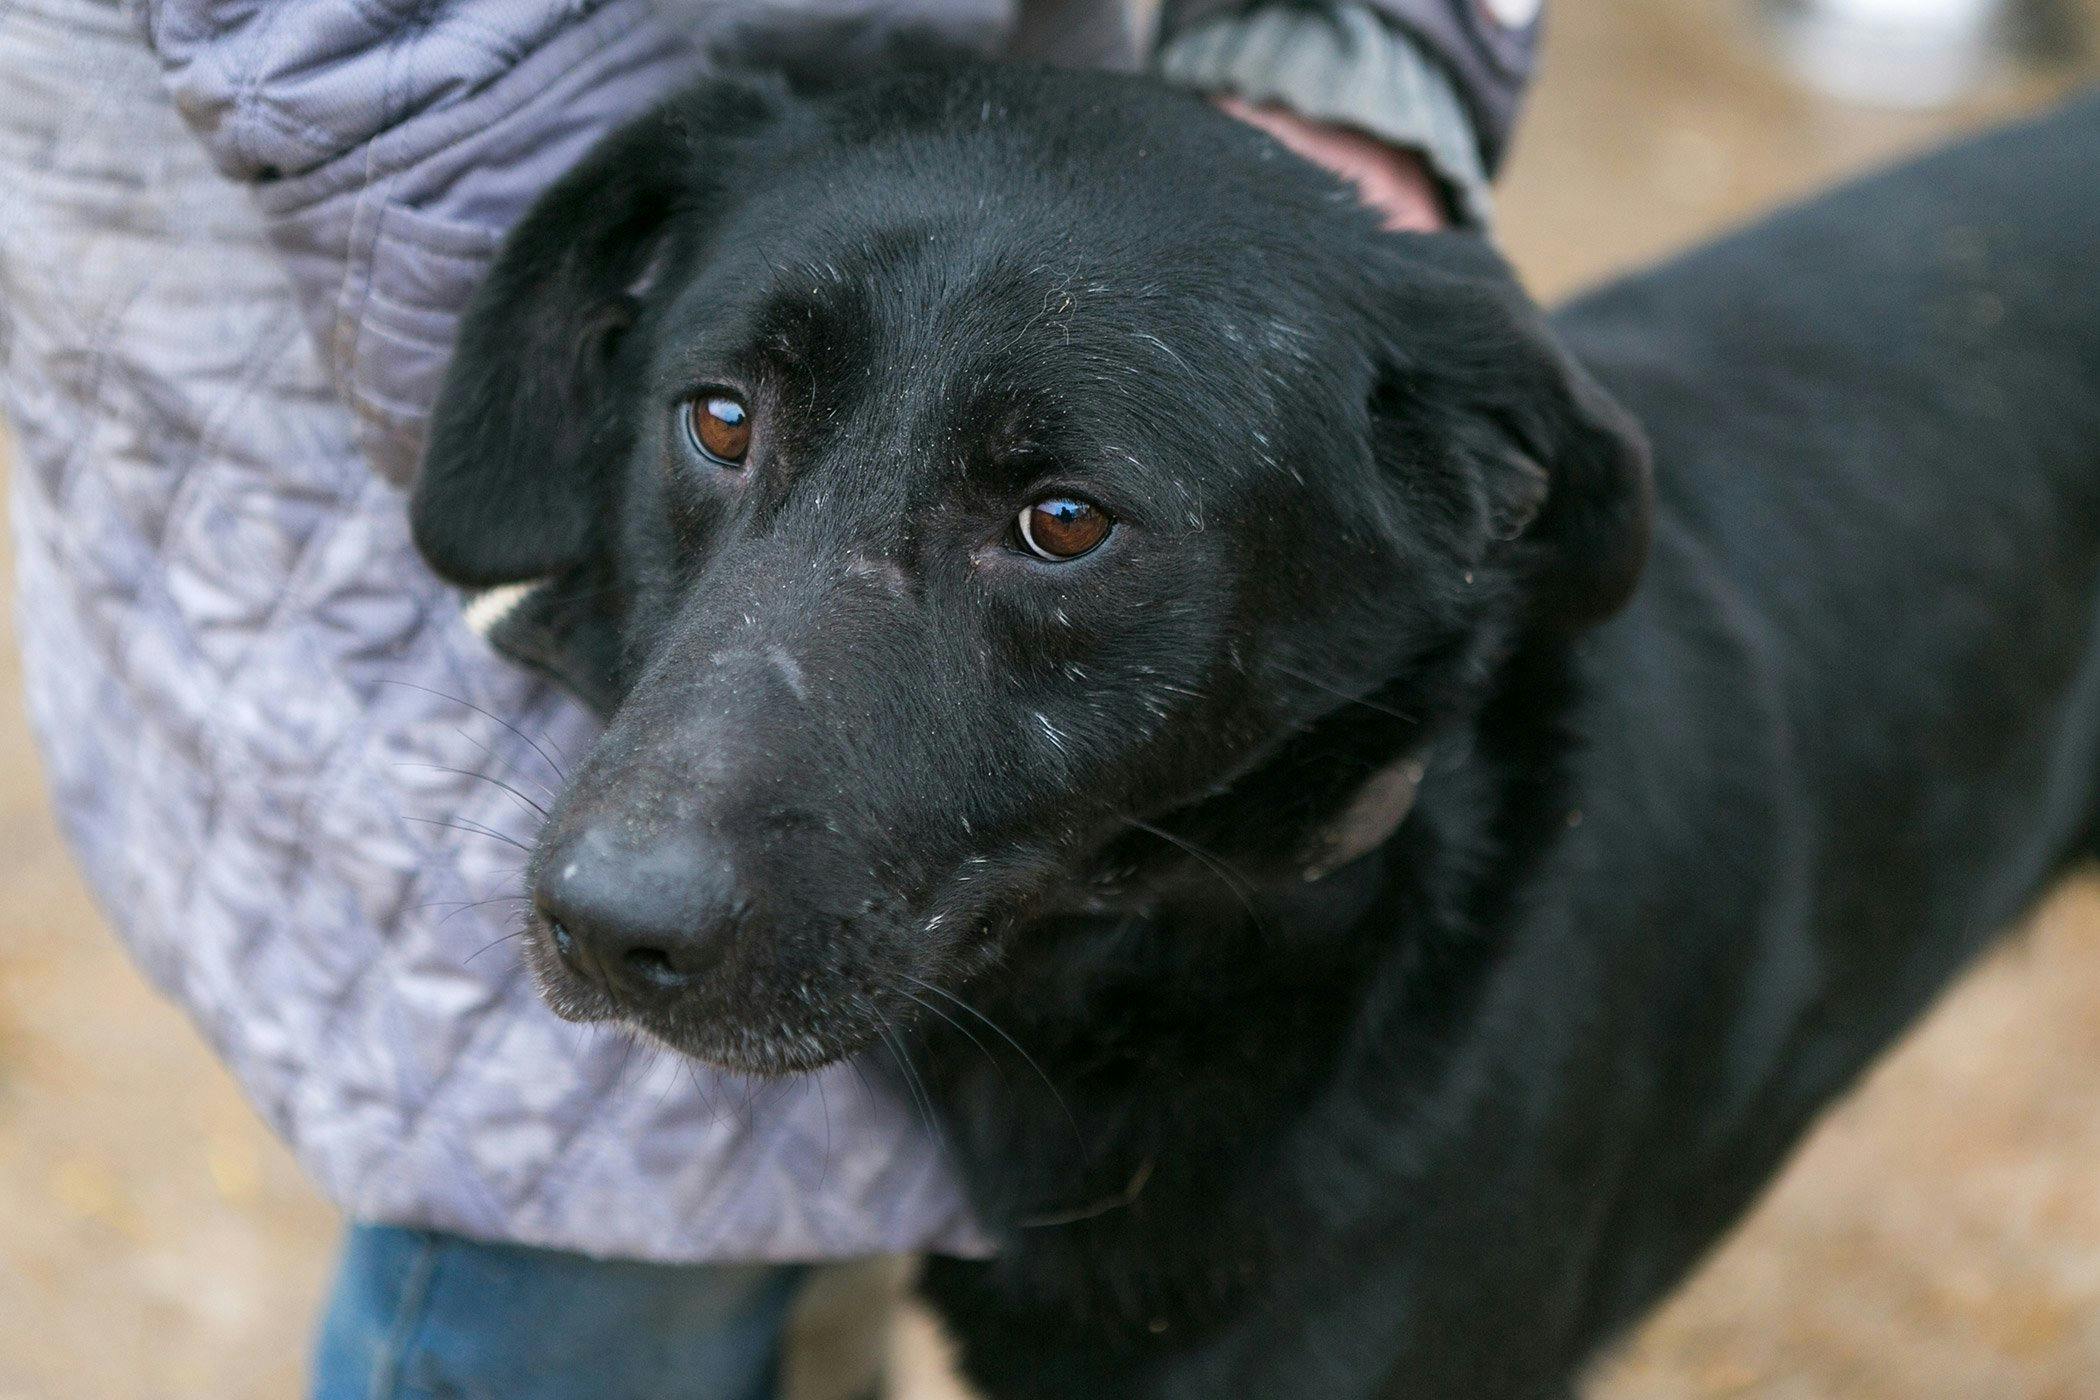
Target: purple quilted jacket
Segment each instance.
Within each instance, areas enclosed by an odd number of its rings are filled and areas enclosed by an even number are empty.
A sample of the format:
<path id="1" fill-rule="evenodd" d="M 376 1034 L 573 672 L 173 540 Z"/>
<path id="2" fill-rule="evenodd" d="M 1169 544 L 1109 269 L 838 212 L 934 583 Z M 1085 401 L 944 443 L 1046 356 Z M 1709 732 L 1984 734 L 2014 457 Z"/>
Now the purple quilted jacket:
<path id="1" fill-rule="evenodd" d="M 12 0 L 0 15 L 0 390 L 17 448 L 12 498 L 29 700 L 63 821 L 106 912 L 149 976 L 183 1005 L 324 1190 L 355 1216 L 606 1254 L 662 1259 L 833 1257 L 882 1250 L 981 1247 L 927 1130 L 848 1068 L 758 1091 L 558 1020 L 538 1006 L 510 942 L 532 808 L 594 735 L 579 707 L 489 650 L 409 548 L 403 496 L 459 308 L 505 228 L 595 137 L 685 77 L 725 60 L 840 65 L 871 61 L 899 37 L 1091 65 L 1133 62 L 1125 17 L 1105 0 L 503 0 Z M 1395 25 L 1460 101 L 1490 165 L 1517 97 L 1535 26 L 1463 0 L 1379 0 L 1349 22 Z M 1173 34 L 1231 21 L 1229 4 L 1198 0 L 1168 10 Z"/>

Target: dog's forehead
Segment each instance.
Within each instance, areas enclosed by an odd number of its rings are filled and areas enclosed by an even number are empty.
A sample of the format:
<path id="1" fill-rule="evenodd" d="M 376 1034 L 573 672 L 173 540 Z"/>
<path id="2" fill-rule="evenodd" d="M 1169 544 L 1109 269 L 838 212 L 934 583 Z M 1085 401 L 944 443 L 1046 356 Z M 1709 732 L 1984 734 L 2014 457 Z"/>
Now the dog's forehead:
<path id="1" fill-rule="evenodd" d="M 1302 288 L 1303 278 L 1267 243 L 1209 232 L 1151 206 L 1103 200 L 1101 190 L 1021 174 L 960 183 L 873 158 L 842 176 L 840 163 L 817 159 L 768 183 L 694 248 L 665 363 L 684 386 L 730 367 L 741 381 L 792 386 L 798 432 L 864 434 L 940 447 L 943 461 L 981 460 L 1012 447 L 1066 448 L 1092 461 L 1159 463 L 1209 490 L 1229 487 L 1241 446 L 1266 461 L 1331 383 L 1338 318 Z"/>
<path id="2" fill-rule="evenodd" d="M 751 170 L 728 209 L 693 210 L 694 220 L 715 225 L 709 251 L 722 255 L 748 247 L 783 288 L 816 298 L 858 283 L 929 306 L 988 313 L 1020 301 L 1032 316 L 1124 303 L 1135 318 L 1174 305 L 1252 309 L 1274 301 L 1263 290 L 1294 281 L 1305 260 L 1276 253 L 1310 235 L 1300 208 L 1266 209 L 1261 189 L 1196 194 L 1185 184 L 1143 180 L 1141 173 L 1066 150 L 1053 157 L 993 134 L 963 130 L 920 141 L 880 140 L 855 148 L 799 144 L 793 156 Z"/>
<path id="3" fill-rule="evenodd" d="M 1130 387 L 1103 376 L 1231 379 L 1236 368 L 1275 376 L 1308 358 L 1320 319 L 1287 298 L 1246 295 L 1246 281 L 1220 275 L 1218 264 L 1184 248 L 1099 239 L 1080 229 L 1047 233 L 1001 221 L 924 217 L 879 228 L 857 229 L 798 249 L 776 248 L 755 302 L 754 331 L 787 347 L 861 343 L 866 351 L 906 352 L 919 369 L 966 361 L 983 371 L 1018 362 L 1048 377 L 1071 372 L 1109 389 Z"/>

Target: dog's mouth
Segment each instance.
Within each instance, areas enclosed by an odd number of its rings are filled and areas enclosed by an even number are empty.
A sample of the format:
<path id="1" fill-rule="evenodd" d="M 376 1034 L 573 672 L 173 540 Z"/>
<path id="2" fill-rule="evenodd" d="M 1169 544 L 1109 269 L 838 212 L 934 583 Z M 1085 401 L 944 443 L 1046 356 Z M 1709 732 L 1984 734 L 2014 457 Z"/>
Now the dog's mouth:
<path id="1" fill-rule="evenodd" d="M 804 979 L 794 984 L 784 1002 L 768 997 L 762 1011 L 758 998 L 696 990 L 647 1000 L 614 992 L 578 969 L 563 945 L 570 941 L 563 930 L 536 915 L 528 932 L 527 961 L 544 1003 L 566 1021 L 626 1026 L 679 1053 L 719 1069 L 761 1078 L 813 1072 L 880 1043 L 909 1005 L 873 979 L 861 984 L 845 979 Z"/>
<path id="2" fill-rule="evenodd" d="M 775 939 L 747 937 L 702 976 L 677 981 L 646 959 L 612 974 L 559 921 L 538 908 L 529 916 L 524 955 L 543 1001 L 559 1016 L 572 1022 L 622 1025 L 685 1056 L 736 1074 L 769 1078 L 812 1072 L 870 1050 L 895 1049 L 928 1017 L 939 1019 L 960 990 L 996 963 L 1007 936 L 1036 900 L 1010 893 L 904 921 L 872 911 L 863 921 L 841 920 L 821 931 L 784 929 Z"/>

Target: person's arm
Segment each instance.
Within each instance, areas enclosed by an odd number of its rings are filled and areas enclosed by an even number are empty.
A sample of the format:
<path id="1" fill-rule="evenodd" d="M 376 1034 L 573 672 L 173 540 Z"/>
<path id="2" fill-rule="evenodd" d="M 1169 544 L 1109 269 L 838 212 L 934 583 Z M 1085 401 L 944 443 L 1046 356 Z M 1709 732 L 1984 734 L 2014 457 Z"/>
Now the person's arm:
<path id="1" fill-rule="evenodd" d="M 1489 184 L 1504 152 L 1535 57 L 1540 22 L 1532 0 L 1351 0 L 1337 4 L 1239 4 L 1232 0 L 1169 0 L 1163 15 L 1155 67 L 1172 82 L 1220 95 L 1229 111 L 1264 126 L 1293 149 L 1351 179 L 1394 228 L 1424 228 L 1444 209 L 1478 228 L 1491 219 Z"/>

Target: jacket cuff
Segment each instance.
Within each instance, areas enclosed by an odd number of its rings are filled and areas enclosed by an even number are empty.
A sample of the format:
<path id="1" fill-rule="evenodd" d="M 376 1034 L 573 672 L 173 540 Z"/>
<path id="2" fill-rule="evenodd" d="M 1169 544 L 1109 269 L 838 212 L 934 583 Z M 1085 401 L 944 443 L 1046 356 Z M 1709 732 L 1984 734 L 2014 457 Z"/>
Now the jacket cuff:
<path id="1" fill-rule="evenodd" d="M 1315 14 L 1351 7 L 1364 9 L 1400 33 L 1447 76 L 1475 129 L 1482 165 L 1490 175 L 1496 174 L 1536 62 L 1542 30 L 1543 0 L 1162 0 L 1159 34 L 1171 40 L 1207 24 L 1266 8 L 1290 8 Z"/>
<path id="2" fill-rule="evenodd" d="M 1211 20 L 1165 42 L 1156 58 L 1158 72 L 1172 83 L 1204 91 L 1229 93 L 1250 102 L 1280 105 L 1308 118 L 1359 130 L 1424 156 L 1460 222 L 1483 231 L 1492 223 L 1492 201 L 1478 133 L 1448 74 L 1405 33 L 1362 6 L 1345 5 L 1329 11 L 1271 7 Z"/>

